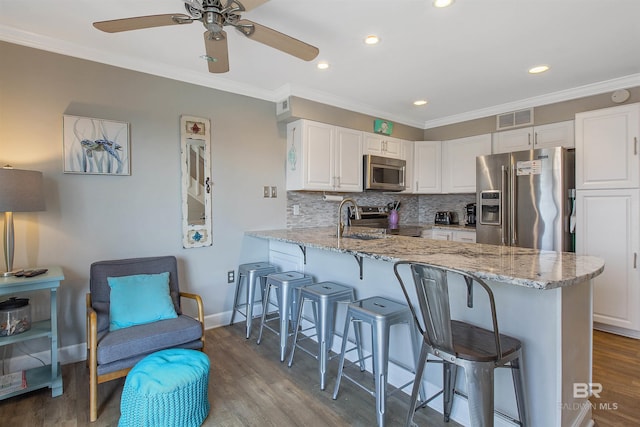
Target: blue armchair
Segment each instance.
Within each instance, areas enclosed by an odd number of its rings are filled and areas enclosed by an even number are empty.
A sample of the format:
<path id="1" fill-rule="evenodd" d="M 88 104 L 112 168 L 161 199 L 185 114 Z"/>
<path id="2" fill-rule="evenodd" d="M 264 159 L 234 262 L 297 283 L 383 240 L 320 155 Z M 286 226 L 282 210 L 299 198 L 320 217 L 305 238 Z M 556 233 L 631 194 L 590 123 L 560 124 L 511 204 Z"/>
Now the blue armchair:
<path id="1" fill-rule="evenodd" d="M 126 376 L 132 367 L 140 360 L 151 353 L 168 348 L 204 349 L 204 315 L 202 299 L 197 295 L 179 291 L 176 257 L 170 256 L 155 257 L 102 261 L 93 263 L 90 268 L 90 293 L 86 295 L 88 364 L 90 377 L 90 422 L 96 421 L 98 413 L 98 384 Z M 110 301 L 111 289 L 108 283 L 108 278 L 146 274 L 158 274 L 169 272 L 169 291 L 177 317 L 110 331 Z M 195 300 L 198 312 L 197 320 L 181 312 L 181 298 L 189 298 Z"/>

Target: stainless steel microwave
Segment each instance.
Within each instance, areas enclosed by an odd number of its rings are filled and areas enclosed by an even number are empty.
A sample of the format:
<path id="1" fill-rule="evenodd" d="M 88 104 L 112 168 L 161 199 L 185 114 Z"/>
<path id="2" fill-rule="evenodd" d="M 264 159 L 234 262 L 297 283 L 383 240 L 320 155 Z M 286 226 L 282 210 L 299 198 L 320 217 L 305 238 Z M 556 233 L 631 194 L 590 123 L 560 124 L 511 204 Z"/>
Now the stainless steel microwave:
<path id="1" fill-rule="evenodd" d="M 364 175 L 364 190 L 397 191 L 405 191 L 405 186 L 406 160 L 404 160 L 379 156 L 373 155 L 364 155 L 363 165 Z"/>

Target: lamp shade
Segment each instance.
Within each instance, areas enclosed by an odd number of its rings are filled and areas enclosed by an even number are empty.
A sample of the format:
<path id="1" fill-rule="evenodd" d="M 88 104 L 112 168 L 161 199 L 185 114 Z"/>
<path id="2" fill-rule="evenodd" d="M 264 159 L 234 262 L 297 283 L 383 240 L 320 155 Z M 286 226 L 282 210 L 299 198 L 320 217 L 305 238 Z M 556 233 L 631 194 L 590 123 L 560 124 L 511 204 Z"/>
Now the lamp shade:
<path id="1" fill-rule="evenodd" d="M 7 168 L 0 168 L 0 212 L 22 212 L 41 211 L 45 210 L 44 198 L 43 177 L 42 172 Z"/>

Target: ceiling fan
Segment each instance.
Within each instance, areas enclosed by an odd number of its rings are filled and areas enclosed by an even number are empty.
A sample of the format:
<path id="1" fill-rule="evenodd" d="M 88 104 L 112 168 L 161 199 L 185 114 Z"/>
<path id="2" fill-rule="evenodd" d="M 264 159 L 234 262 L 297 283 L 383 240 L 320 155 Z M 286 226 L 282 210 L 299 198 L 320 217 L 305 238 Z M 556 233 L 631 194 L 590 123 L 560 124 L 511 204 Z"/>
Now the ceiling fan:
<path id="1" fill-rule="evenodd" d="M 314 59 L 319 53 L 318 48 L 267 27 L 246 19 L 241 19 L 240 13 L 259 6 L 269 0 L 235 0 L 183 0 L 188 15 L 180 13 L 144 16 L 96 22 L 93 23 L 94 27 L 104 32 L 113 33 L 148 28 L 173 25 L 189 24 L 195 21 L 201 21 L 206 29 L 204 33 L 204 40 L 209 72 L 214 73 L 223 73 L 229 71 L 227 35 L 223 28 L 228 25 L 235 28 L 246 37 L 306 61 Z"/>

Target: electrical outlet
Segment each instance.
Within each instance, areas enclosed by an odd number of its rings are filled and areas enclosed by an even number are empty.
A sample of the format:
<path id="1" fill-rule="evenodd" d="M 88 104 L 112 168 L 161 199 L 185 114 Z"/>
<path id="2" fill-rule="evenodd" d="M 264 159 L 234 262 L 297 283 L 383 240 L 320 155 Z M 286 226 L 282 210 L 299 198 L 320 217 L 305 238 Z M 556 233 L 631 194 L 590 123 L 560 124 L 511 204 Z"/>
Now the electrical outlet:
<path id="1" fill-rule="evenodd" d="M 230 270 L 232 271 L 228 271 L 227 275 L 227 279 L 228 283 L 234 283 L 235 281 L 235 274 L 234 270 Z"/>
<path id="2" fill-rule="evenodd" d="M 271 197 L 273 198 L 277 198 L 277 186 L 271 186 Z"/>
<path id="3" fill-rule="evenodd" d="M 293 211 L 293 215 L 297 216 L 300 215 L 300 205 L 296 204 L 292 206 Z"/>
<path id="4" fill-rule="evenodd" d="M 265 198 L 269 198 L 271 194 L 270 187 L 268 186 L 264 186 L 263 189 L 263 197 Z"/>

